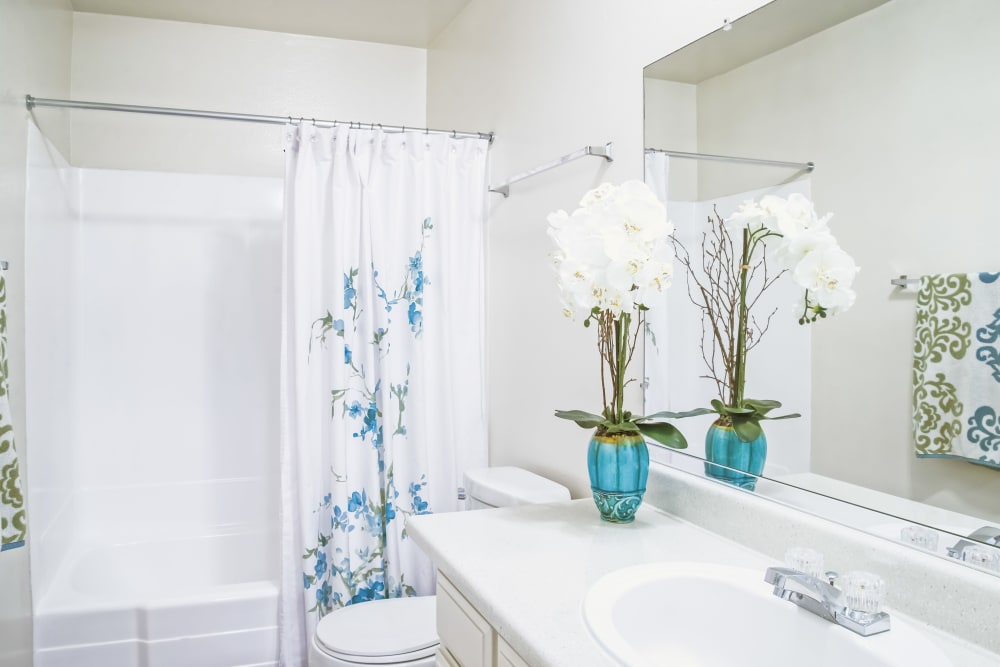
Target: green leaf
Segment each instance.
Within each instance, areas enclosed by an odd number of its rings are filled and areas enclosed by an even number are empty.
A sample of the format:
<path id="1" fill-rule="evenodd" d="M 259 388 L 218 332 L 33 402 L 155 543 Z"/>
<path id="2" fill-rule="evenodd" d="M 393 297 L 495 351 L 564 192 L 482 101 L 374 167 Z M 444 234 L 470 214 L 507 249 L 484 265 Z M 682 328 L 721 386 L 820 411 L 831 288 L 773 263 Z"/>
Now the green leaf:
<path id="1" fill-rule="evenodd" d="M 774 400 L 767 400 L 745 399 L 743 404 L 753 409 L 760 415 L 765 415 L 773 409 L 781 407 L 782 404 L 778 401 Z"/>
<path id="2" fill-rule="evenodd" d="M 765 416 L 761 416 L 761 419 L 776 420 L 795 418 L 801 417 L 801 414 L 797 413 L 792 413 L 790 414 L 772 417 Z"/>
<path id="3" fill-rule="evenodd" d="M 726 414 L 739 417 L 742 416 L 747 416 L 755 414 L 756 411 L 752 408 L 740 408 L 736 407 L 724 406 L 724 410 Z"/>
<path id="4" fill-rule="evenodd" d="M 692 410 L 681 412 L 662 411 L 653 414 L 634 418 L 633 421 L 637 423 L 645 422 L 653 420 L 678 419 L 715 413 L 717 411 L 706 408 L 698 408 Z"/>
<path id="5" fill-rule="evenodd" d="M 687 444 L 686 440 L 679 430 L 671 424 L 666 422 L 657 422 L 655 423 L 645 423 L 636 425 L 642 434 L 668 447 L 676 449 L 683 449 L 687 448 Z"/>
<path id="6" fill-rule="evenodd" d="M 758 422 L 753 419 L 746 419 L 734 418 L 732 426 L 737 436 L 744 442 L 751 442 L 762 435 L 762 430 Z"/>
<path id="7" fill-rule="evenodd" d="M 710 403 L 713 410 L 717 413 L 721 415 L 727 414 L 726 407 L 721 400 L 717 399 L 712 399 Z"/>
<path id="8" fill-rule="evenodd" d="M 595 428 L 606 421 L 604 417 L 591 413 L 579 410 L 571 410 L 569 411 L 555 410 L 555 417 L 566 419 L 573 421 L 583 428 L 588 429 Z"/>

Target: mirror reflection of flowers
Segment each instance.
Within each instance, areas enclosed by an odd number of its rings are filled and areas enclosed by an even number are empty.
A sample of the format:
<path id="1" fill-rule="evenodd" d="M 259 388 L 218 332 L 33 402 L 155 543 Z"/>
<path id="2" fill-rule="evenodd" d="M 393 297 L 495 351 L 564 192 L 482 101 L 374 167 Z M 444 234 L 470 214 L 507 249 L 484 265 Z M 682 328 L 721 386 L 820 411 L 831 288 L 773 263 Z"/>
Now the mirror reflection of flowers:
<path id="1" fill-rule="evenodd" d="M 582 319 L 584 326 L 596 328 L 601 362 L 601 384 L 604 407 L 600 415 L 578 410 L 556 412 L 556 416 L 574 421 L 583 428 L 596 428 L 599 436 L 621 434 L 642 434 L 670 447 L 683 448 L 688 445 L 676 427 L 662 420 L 688 415 L 684 413 L 663 412 L 646 416 L 635 415 L 624 409 L 624 389 L 633 379 L 627 378 L 627 369 L 644 326 L 644 313 L 653 305 L 663 301 L 663 293 L 672 283 L 674 252 L 670 238 L 674 228 L 667 218 L 666 208 L 642 181 L 629 181 L 618 186 L 604 184 L 586 194 L 572 215 L 560 210 L 549 215 L 549 234 L 559 248 L 552 255 L 561 291 L 564 315 L 572 320 Z"/>
<path id="2" fill-rule="evenodd" d="M 809 324 L 845 311 L 853 305 L 856 296 L 851 286 L 858 269 L 850 255 L 840 248 L 828 225 L 832 213 L 818 218 L 811 200 L 800 194 L 793 194 L 786 198 L 768 195 L 757 201 L 745 201 L 733 215 L 724 220 L 716 213 L 708 219 L 708 229 L 703 235 L 701 265 L 696 271 L 691 256 L 680 242 L 674 241 L 679 261 L 687 270 L 689 297 L 702 313 L 702 354 L 711 378 L 717 385 L 719 399 L 712 401 L 712 410 L 720 415 L 722 425 L 731 426 L 742 441 L 752 441 L 761 435 L 760 420 L 799 417 L 796 413 L 773 418 L 769 413 L 782 405 L 778 401 L 749 399 L 745 395 L 747 355 L 760 343 L 776 310 L 759 319 L 754 311 L 763 293 L 787 272 L 802 292 L 795 309 L 799 324 Z M 767 263 L 777 264 L 777 271 Z"/>

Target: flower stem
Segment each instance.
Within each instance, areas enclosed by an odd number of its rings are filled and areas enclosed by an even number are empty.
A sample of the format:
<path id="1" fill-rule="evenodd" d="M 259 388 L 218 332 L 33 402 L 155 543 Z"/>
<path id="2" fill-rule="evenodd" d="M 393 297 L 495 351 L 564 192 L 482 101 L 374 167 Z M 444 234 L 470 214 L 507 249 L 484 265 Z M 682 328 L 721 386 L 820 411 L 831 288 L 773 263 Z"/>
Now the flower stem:
<path id="1" fill-rule="evenodd" d="M 615 423 L 624 423 L 624 412 L 623 408 L 624 396 L 625 374 L 628 361 L 628 337 L 630 322 L 630 315 L 623 312 L 615 322 L 615 340 L 617 359 L 617 373 L 614 390 L 615 400 L 614 415 Z"/>
<path id="2" fill-rule="evenodd" d="M 746 301 L 750 250 L 750 231 L 744 227 L 742 238 L 742 250 L 740 270 L 740 281 L 737 337 L 737 347 L 735 363 L 736 367 L 736 384 L 734 388 L 734 408 L 743 408 L 744 395 L 747 335 L 747 328 L 748 310 Z"/>

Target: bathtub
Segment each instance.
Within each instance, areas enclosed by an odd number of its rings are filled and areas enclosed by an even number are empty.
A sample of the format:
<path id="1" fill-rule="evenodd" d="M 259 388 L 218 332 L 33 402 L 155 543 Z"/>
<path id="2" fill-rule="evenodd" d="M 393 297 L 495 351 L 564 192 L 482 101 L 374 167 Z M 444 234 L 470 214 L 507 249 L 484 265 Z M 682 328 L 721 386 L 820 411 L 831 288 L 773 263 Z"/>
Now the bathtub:
<path id="1" fill-rule="evenodd" d="M 135 491 L 128 505 L 121 507 L 113 527 L 74 536 L 53 579 L 34 608 L 35 667 L 253 667 L 277 666 L 279 545 L 276 521 L 246 523 L 234 521 L 175 524 L 164 532 L 165 520 L 142 523 L 121 523 L 120 511 L 136 512 Z M 219 497 L 218 488 L 208 487 L 208 495 Z"/>

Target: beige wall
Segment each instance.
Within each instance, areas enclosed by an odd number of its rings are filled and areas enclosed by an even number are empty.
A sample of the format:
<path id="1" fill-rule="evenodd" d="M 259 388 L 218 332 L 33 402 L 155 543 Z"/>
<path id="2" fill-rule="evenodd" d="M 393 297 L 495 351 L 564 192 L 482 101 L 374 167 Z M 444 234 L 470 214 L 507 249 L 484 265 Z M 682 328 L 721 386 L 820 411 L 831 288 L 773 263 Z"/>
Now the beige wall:
<path id="1" fill-rule="evenodd" d="M 83 13 L 76 13 L 73 32 L 72 89 L 73 99 L 269 115 L 284 115 L 423 126 L 426 109 L 426 49 L 199 24 Z M 281 126 L 105 112 L 72 111 L 73 141 L 70 162 L 75 166 L 281 177 L 284 170 Z"/>
<path id="2" fill-rule="evenodd" d="M 7 325 L 11 407 L 21 465 L 22 483 L 27 477 L 28 441 L 23 437 L 25 420 L 24 315 L 24 210 L 27 114 L 24 104 L 24 94 L 65 97 L 69 92 L 71 32 L 73 17 L 68 0 L 0 0 L 0 258 L 11 262 L 7 275 Z M 31 665 L 31 606 L 29 581 L 30 511 L 29 507 L 29 545 L 0 554 L 0 664 L 4 667 Z M 69 142 L 69 127 L 64 114 L 38 112 L 39 121 L 56 143 L 65 148 Z"/>
<path id="3" fill-rule="evenodd" d="M 1000 61 L 1000 45 L 995 38 L 1000 19 L 996 0 L 896 0 L 825 32 L 699 86 L 699 149 L 706 152 L 816 161 L 812 190 L 819 212 L 836 212 L 831 224 L 843 247 L 852 253 L 862 269 L 856 281 L 858 299 L 853 311 L 813 327 L 813 450 L 814 472 L 1000 522 L 1000 473 L 959 461 L 915 459 L 911 433 L 911 360 L 915 297 L 892 288 L 888 280 L 901 274 L 999 270 L 1000 225 L 996 225 L 996 177 L 1000 163 L 1000 87 L 995 84 L 994 64 Z M 720 172 L 713 178 L 702 172 L 699 184 L 706 196 L 742 189 L 746 184 Z"/>
<path id="4" fill-rule="evenodd" d="M 546 215 L 555 209 L 572 209 L 586 190 L 602 182 L 643 178 L 643 66 L 763 3 L 757 0 L 719 0 L 714 2 L 645 0 L 614 4 L 601 0 L 508 0 L 474 0 L 430 47 L 428 59 L 428 123 L 437 126 L 495 130 L 498 136 L 491 153 L 494 182 L 585 146 L 614 141 L 617 159 L 610 165 L 597 158 L 585 158 L 512 186 L 509 200 L 491 194 L 489 293 L 491 463 L 520 465 L 569 485 L 576 496 L 589 495 L 585 458 L 588 433 L 553 416 L 555 408 L 600 410 L 599 364 L 593 331 L 561 317 L 556 283 L 547 261 L 552 245 L 546 234 Z M 635 392 L 628 401 L 635 410 L 641 407 Z M 635 360 L 634 372 L 640 372 L 642 360 Z"/>

